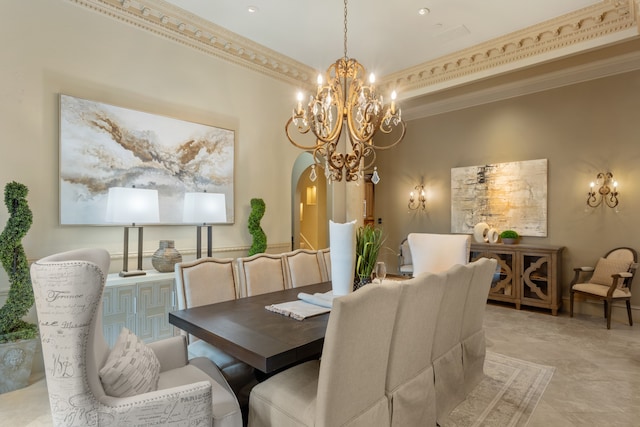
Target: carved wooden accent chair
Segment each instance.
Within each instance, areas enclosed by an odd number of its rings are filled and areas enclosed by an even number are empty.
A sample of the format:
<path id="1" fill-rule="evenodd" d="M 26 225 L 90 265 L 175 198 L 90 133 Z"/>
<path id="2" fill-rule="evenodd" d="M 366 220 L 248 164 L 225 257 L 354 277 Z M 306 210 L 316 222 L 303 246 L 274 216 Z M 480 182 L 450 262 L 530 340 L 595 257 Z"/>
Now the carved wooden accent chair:
<path id="1" fill-rule="evenodd" d="M 628 315 L 629 325 L 633 325 L 630 301 L 631 297 L 631 286 L 638 264 L 637 253 L 634 249 L 626 247 L 619 247 L 608 252 L 604 257 L 599 259 L 595 267 L 574 267 L 574 277 L 570 285 L 570 317 L 573 317 L 574 297 L 578 295 L 590 299 L 597 299 L 604 302 L 604 316 L 607 320 L 607 329 L 611 328 L 611 313 L 613 301 L 625 301 Z M 589 280 L 585 279 L 590 275 Z"/>

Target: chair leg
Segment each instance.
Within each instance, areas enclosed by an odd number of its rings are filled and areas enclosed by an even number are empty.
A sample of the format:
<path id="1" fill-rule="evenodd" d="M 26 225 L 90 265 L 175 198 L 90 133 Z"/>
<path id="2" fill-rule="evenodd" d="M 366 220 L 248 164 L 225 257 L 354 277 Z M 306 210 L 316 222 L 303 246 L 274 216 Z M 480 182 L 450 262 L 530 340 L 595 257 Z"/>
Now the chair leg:
<path id="1" fill-rule="evenodd" d="M 574 298 L 574 293 L 572 289 L 570 292 L 570 317 L 573 317 Z"/>
<path id="2" fill-rule="evenodd" d="M 608 317 L 607 314 L 609 311 L 609 305 L 607 300 L 604 300 L 604 317 L 606 318 Z"/>
<path id="3" fill-rule="evenodd" d="M 627 314 L 628 312 L 629 325 L 632 326 L 633 326 L 632 314 L 631 309 L 630 300 L 626 300 Z"/>
<path id="4" fill-rule="evenodd" d="M 607 329 L 610 329 L 611 321 L 611 312 L 612 304 L 607 301 L 605 301 L 606 313 L 607 325 Z"/>

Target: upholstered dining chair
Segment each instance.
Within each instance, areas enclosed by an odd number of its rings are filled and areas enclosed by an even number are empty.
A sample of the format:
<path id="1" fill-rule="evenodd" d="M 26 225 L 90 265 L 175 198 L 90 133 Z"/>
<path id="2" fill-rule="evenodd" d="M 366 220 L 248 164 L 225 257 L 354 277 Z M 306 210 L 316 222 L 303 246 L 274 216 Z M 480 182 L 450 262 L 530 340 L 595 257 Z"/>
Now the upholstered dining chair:
<path id="1" fill-rule="evenodd" d="M 398 258 L 399 262 L 399 271 L 400 275 L 407 276 L 413 276 L 413 262 L 410 248 L 407 237 L 401 241 L 399 248 Z"/>
<path id="2" fill-rule="evenodd" d="M 466 398 L 466 389 L 464 379 L 464 370 L 462 357 L 462 347 L 460 342 L 466 299 L 473 275 L 473 265 L 463 265 L 457 264 L 446 271 L 446 283 L 438 314 L 432 350 L 432 360 L 434 372 L 436 399 L 436 411 L 438 424 L 442 425 L 445 418 L 454 408 Z"/>
<path id="3" fill-rule="evenodd" d="M 240 289 L 239 297 L 244 297 L 256 295 L 282 290 L 290 287 L 285 271 L 284 262 L 281 254 L 273 254 L 261 253 L 251 256 L 238 258 L 237 261 Z"/>
<path id="4" fill-rule="evenodd" d="M 102 332 L 102 296 L 110 261 L 109 253 L 101 249 L 81 249 L 49 256 L 32 264 L 31 271 L 44 360 L 47 385 L 54 426 L 191 425 L 204 425 L 242 427 L 242 417 L 238 403 L 228 384 L 215 365 L 206 358 L 187 360 L 186 337 L 178 336 L 145 345 L 124 328 L 114 348 L 109 350 Z"/>
<path id="5" fill-rule="evenodd" d="M 175 264 L 176 285 L 178 309 L 184 309 L 236 299 L 238 290 L 234 258 L 225 258 L 205 257 L 191 261 Z M 252 367 L 242 362 L 216 347 L 191 335 L 187 335 L 189 357 L 207 357 L 216 364 L 238 397 L 248 399 L 248 392 L 243 394 L 242 390 L 255 382 L 255 375 Z"/>
<path id="6" fill-rule="evenodd" d="M 335 299 L 327 326 L 321 360 L 313 360 L 290 368 L 275 375 L 254 387 L 250 396 L 248 426 L 252 427 L 273 426 L 358 427 L 389 426 L 390 412 L 388 400 L 385 394 L 386 373 L 391 339 L 398 302 L 401 290 L 399 286 L 367 286 L 355 292 Z"/>
<path id="7" fill-rule="evenodd" d="M 391 426 L 397 427 L 412 426 L 436 426 L 436 402 L 433 367 L 431 358 L 436 322 L 446 282 L 446 272 L 437 274 L 425 273 L 415 278 L 400 282 L 401 291 L 391 344 L 386 381 L 386 392 L 391 405 Z"/>
<path id="8" fill-rule="evenodd" d="M 449 234 L 410 233 L 407 238 L 409 244 L 413 265 L 413 277 L 426 272 L 435 273 L 445 271 L 454 265 L 459 264 L 463 265 L 469 263 L 471 239 L 469 235 Z"/>
<path id="9" fill-rule="evenodd" d="M 330 248 L 326 248 L 318 251 L 323 261 L 324 271 L 326 279 L 327 280 L 331 280 L 331 265 Z"/>
<path id="10" fill-rule="evenodd" d="M 287 279 L 292 288 L 324 282 L 328 280 L 325 276 L 323 263 L 322 254 L 317 251 L 313 251 L 304 249 L 299 249 L 294 251 L 283 253 L 282 256 L 284 260 L 285 271 L 287 275 Z"/>
<path id="11" fill-rule="evenodd" d="M 611 328 L 611 319 L 612 303 L 619 301 L 625 301 L 627 310 L 629 325 L 633 325 L 630 301 L 631 297 L 631 286 L 638 264 L 637 253 L 634 249 L 626 247 L 619 247 L 608 252 L 604 257 L 599 259 L 595 267 L 580 267 L 574 268 L 574 277 L 570 284 L 570 317 L 573 317 L 574 297 L 578 295 L 588 299 L 597 299 L 604 302 L 604 316 L 607 321 L 607 329 Z"/>
<path id="12" fill-rule="evenodd" d="M 480 382 L 484 377 L 484 366 L 486 351 L 486 344 L 483 323 L 486 304 L 493 278 L 497 268 L 497 259 L 482 258 L 469 264 L 473 271 L 473 275 L 471 279 L 464 306 L 461 334 L 463 369 L 465 389 L 468 395 Z"/>

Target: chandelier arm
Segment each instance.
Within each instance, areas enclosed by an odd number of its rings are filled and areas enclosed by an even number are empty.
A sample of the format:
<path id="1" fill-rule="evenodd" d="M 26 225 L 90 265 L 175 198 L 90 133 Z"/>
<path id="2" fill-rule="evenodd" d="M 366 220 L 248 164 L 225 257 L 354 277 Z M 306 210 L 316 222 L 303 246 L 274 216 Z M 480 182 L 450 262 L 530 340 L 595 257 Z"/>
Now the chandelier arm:
<path id="1" fill-rule="evenodd" d="M 381 146 L 375 145 L 372 138 L 371 143 L 371 147 L 376 150 L 387 150 L 394 147 L 400 143 L 403 139 L 405 135 L 406 131 L 406 125 L 405 123 L 402 119 L 399 123 L 399 125 L 402 124 L 401 133 L 399 136 L 394 142 L 390 144 L 385 146 Z M 384 132 L 383 130 L 383 133 L 388 134 L 391 132 Z"/>
<path id="2" fill-rule="evenodd" d="M 293 118 L 289 118 L 289 119 L 285 125 L 285 132 L 287 137 L 291 144 L 300 149 L 308 151 L 315 151 L 318 145 L 317 140 L 315 145 L 308 146 L 302 145 L 296 142 L 292 137 L 289 132 L 289 126 L 293 123 Z M 300 130 L 300 128 L 297 128 L 301 134 L 305 134 L 309 132 L 309 127 L 305 130 Z M 324 141 L 323 144 L 319 144 L 320 146 L 324 145 Z"/>

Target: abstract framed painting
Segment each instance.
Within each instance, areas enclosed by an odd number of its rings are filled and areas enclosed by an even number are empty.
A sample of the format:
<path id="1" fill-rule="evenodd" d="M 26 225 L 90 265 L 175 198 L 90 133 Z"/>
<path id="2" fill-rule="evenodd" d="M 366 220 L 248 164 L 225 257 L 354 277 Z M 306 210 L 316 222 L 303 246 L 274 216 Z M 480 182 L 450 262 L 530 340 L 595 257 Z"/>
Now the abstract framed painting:
<path id="1" fill-rule="evenodd" d="M 234 159 L 235 131 L 133 110 L 60 94 L 60 224 L 65 225 L 107 225 L 105 218 L 108 192 L 110 187 L 129 187 L 158 189 L 160 224 L 182 224 L 184 193 L 192 192 L 225 193 L 227 223 L 234 223 Z"/>
<path id="2" fill-rule="evenodd" d="M 451 169 L 451 232 L 472 234 L 475 225 L 484 222 L 500 231 L 512 229 L 524 236 L 547 237 L 547 159 L 525 161 L 491 164 Z"/>

